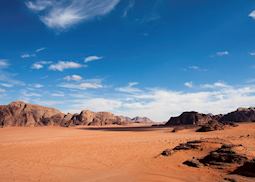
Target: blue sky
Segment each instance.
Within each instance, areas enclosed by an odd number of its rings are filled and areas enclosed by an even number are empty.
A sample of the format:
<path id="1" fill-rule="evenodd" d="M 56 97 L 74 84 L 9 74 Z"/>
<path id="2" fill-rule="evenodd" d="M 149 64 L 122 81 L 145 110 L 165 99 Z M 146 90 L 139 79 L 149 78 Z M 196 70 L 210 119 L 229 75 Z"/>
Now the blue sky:
<path id="1" fill-rule="evenodd" d="M 6 104 L 14 100 L 18 100 L 55 107 L 65 112 L 78 112 L 84 109 L 90 109 L 96 111 L 108 111 L 133 117 L 137 115 L 146 116 L 158 121 L 163 121 L 186 110 L 193 110 L 209 113 L 224 113 L 240 107 L 254 106 L 255 100 L 255 30 L 255 0 L 224 0 L 220 1 L 210 0 L 153 0 L 149 1 L 143 0 L 50 0 L 1 0 L 0 5 L 0 94 L 1 104 Z"/>

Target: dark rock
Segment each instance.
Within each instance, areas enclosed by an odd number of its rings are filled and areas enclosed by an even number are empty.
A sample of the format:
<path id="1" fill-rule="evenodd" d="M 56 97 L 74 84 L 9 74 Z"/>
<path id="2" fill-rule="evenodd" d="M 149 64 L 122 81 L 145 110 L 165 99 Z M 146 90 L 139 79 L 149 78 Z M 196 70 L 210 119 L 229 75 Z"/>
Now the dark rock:
<path id="1" fill-rule="evenodd" d="M 254 159 L 250 161 L 247 161 L 241 166 L 236 169 L 233 173 L 233 174 L 237 174 L 248 177 L 255 177 L 255 159 Z"/>
<path id="2" fill-rule="evenodd" d="M 219 130 L 223 130 L 224 128 L 224 124 L 219 122 L 215 120 L 210 120 L 208 123 L 202 126 L 200 126 L 202 127 L 198 129 L 197 132 L 207 132 Z"/>
<path id="3" fill-rule="evenodd" d="M 182 163 L 188 166 L 193 167 L 199 168 L 205 166 L 203 164 L 198 161 L 200 160 L 198 160 L 194 158 L 192 160 L 188 160 Z"/>
<path id="4" fill-rule="evenodd" d="M 198 140 L 193 140 L 195 141 L 190 141 L 186 143 L 181 143 L 181 144 L 177 146 L 172 149 L 167 149 L 162 152 L 161 155 L 165 156 L 169 156 L 176 152 L 177 151 L 185 150 L 198 149 L 202 149 L 201 146 L 202 141 Z"/>
<path id="5" fill-rule="evenodd" d="M 201 141 L 197 140 L 193 140 L 195 141 L 190 141 L 186 143 L 183 143 L 177 146 L 173 149 L 174 151 L 183 150 L 199 149 L 201 149 Z"/>
<path id="6" fill-rule="evenodd" d="M 239 108 L 235 111 L 229 113 L 222 116 L 220 119 L 221 122 L 225 121 L 238 122 L 254 122 L 255 120 L 255 108 L 251 107 L 249 108 Z"/>
<path id="7" fill-rule="evenodd" d="M 193 112 L 185 112 L 180 115 L 181 116 L 175 117 L 171 117 L 169 120 L 165 125 L 165 126 L 182 125 L 202 125 L 208 123 L 208 121 L 212 120 L 213 118 L 213 116 L 209 114 L 204 114 L 192 111 Z"/>
<path id="8" fill-rule="evenodd" d="M 236 147 L 240 147 L 240 145 L 228 145 L 224 144 L 226 145 L 222 145 L 222 147 L 210 153 L 202 159 L 200 159 L 200 162 L 206 165 L 217 165 L 221 166 L 227 164 L 234 164 L 232 163 L 242 164 L 249 159 L 245 156 L 246 155 L 236 153 L 234 149 Z"/>
<path id="9" fill-rule="evenodd" d="M 169 156 L 173 154 L 175 152 L 171 149 L 167 149 L 165 150 L 160 154 L 164 156 Z"/>
<path id="10" fill-rule="evenodd" d="M 224 181 L 231 182 L 237 182 L 235 179 L 231 178 L 224 178 Z"/>

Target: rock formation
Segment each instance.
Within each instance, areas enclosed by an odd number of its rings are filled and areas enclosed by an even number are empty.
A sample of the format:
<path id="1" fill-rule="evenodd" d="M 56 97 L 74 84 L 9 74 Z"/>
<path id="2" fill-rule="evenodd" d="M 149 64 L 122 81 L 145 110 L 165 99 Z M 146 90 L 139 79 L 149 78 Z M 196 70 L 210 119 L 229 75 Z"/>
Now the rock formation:
<path id="1" fill-rule="evenodd" d="M 243 165 L 237 168 L 233 173 L 234 174 L 238 174 L 244 176 L 251 177 L 255 177 L 255 158 L 249 161 L 246 161 Z"/>
<path id="2" fill-rule="evenodd" d="M 132 118 L 131 121 L 135 123 L 150 124 L 154 123 L 152 120 L 146 117 L 137 117 L 139 116 Z"/>
<path id="3" fill-rule="evenodd" d="M 218 120 L 223 121 L 240 122 L 254 122 L 255 120 L 255 108 L 251 107 L 249 108 L 238 108 L 237 110 L 224 115 Z"/>
<path id="4" fill-rule="evenodd" d="M 213 119 L 213 115 L 208 114 L 204 114 L 192 111 L 190 112 L 185 112 L 180 115 L 181 116 L 175 117 L 171 117 L 167 123 L 165 124 L 166 126 L 179 125 L 202 125 L 208 123 L 208 121 L 212 120 Z"/>
<path id="5" fill-rule="evenodd" d="M 29 104 L 19 101 L 15 102 L 13 102 L 8 105 L 1 105 L 0 108 L 0 126 L 36 126 L 55 125 L 59 125 L 61 120 L 65 117 L 65 114 L 64 114 L 57 110 L 52 108 L 49 108 L 37 105 Z"/>
<path id="6" fill-rule="evenodd" d="M 199 113 L 194 111 L 188 112 L 184 112 L 179 116 L 175 117 L 171 117 L 165 125 L 166 126 L 186 125 L 205 126 L 205 128 L 204 129 L 209 131 L 209 130 L 213 131 L 214 130 L 224 129 L 223 127 L 227 125 L 231 126 L 235 126 L 235 124 L 233 123 L 240 122 L 255 122 L 255 108 L 251 107 L 249 108 L 238 108 L 237 110 L 224 115 L 220 114 L 221 115 L 216 115 Z"/>
<path id="7" fill-rule="evenodd" d="M 84 110 L 79 114 L 65 114 L 55 109 L 32 104 L 25 103 L 21 101 L 17 101 L 11 103 L 7 105 L 0 105 L 0 127 L 11 126 L 66 126 L 64 127 L 80 125 L 91 126 L 117 125 L 123 125 L 130 124 L 134 122 L 133 120 L 127 117 L 121 116 L 117 116 L 109 112 L 93 112 L 88 110 Z"/>

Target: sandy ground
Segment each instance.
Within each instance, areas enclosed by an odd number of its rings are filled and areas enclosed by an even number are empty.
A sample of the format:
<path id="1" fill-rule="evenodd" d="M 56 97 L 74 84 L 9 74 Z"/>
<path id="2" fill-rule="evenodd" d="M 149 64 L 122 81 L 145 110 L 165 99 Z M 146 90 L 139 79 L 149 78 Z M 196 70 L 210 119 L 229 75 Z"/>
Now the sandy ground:
<path id="1" fill-rule="evenodd" d="M 200 168 L 193 168 L 183 165 L 182 162 L 193 157 L 199 155 L 192 151 L 184 152 L 168 157 L 158 156 L 164 149 L 173 147 L 182 142 L 195 139 L 217 137 L 225 139 L 237 144 L 243 144 L 251 155 L 255 155 L 255 124 L 243 124 L 236 128 L 213 132 L 205 133 L 197 133 L 191 130 L 180 131 L 176 133 L 171 133 L 169 128 L 73 128 L 48 127 L 34 128 L 4 128 L 0 129 L 0 181 L 6 182 L 11 181 L 22 181 L 26 182 L 35 181 L 80 181 L 85 182 L 106 181 L 153 181 L 158 182 L 169 181 L 173 182 L 188 181 L 192 182 L 196 181 L 213 182 L 222 181 L 222 179 L 228 175 L 218 170 L 206 167 Z M 250 178 L 238 177 L 238 181 L 254 181 Z M 250 136 L 246 137 L 248 133 Z"/>

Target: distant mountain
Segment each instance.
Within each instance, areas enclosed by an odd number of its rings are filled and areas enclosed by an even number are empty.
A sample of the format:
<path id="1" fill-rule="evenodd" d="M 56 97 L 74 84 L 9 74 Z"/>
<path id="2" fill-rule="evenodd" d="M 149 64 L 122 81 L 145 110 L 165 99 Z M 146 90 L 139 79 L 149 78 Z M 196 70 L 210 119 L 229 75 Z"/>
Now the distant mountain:
<path id="1" fill-rule="evenodd" d="M 179 116 L 175 117 L 171 117 L 165 125 L 165 126 L 182 125 L 204 125 L 211 121 L 217 121 L 224 124 L 228 124 L 232 122 L 254 122 L 255 120 L 255 108 L 251 107 L 249 108 L 239 108 L 235 111 L 225 114 L 216 115 L 199 113 L 194 111 L 188 112 L 184 112 Z"/>
<path id="2" fill-rule="evenodd" d="M 0 127 L 11 126 L 66 126 L 64 127 L 80 125 L 91 126 L 117 125 L 126 125 L 131 124 L 135 121 L 127 117 L 121 116 L 117 116 L 109 112 L 93 112 L 88 110 L 84 110 L 79 113 L 75 114 L 65 114 L 58 110 L 53 108 L 50 108 L 38 105 L 30 104 L 20 101 L 16 101 L 6 105 L 0 105 Z M 146 119 L 139 119 L 139 122 L 146 121 L 150 121 L 147 117 Z M 140 117 L 137 117 L 136 121 Z"/>
<path id="3" fill-rule="evenodd" d="M 220 121 L 224 121 L 241 122 L 254 122 L 255 120 L 255 108 L 253 107 L 249 107 L 251 108 L 238 108 L 237 110 L 224 115 L 220 118 Z"/>
<path id="4" fill-rule="evenodd" d="M 213 116 L 209 114 L 204 114 L 193 111 L 189 112 L 183 112 L 180 116 L 176 117 L 171 117 L 165 125 L 167 126 L 176 125 L 200 125 L 208 123 L 208 121 L 212 120 L 213 118 Z"/>
<path id="5" fill-rule="evenodd" d="M 131 119 L 132 122 L 137 123 L 152 124 L 155 122 L 150 119 L 146 117 L 142 117 L 136 116 L 138 117 L 133 117 L 135 118 Z"/>

